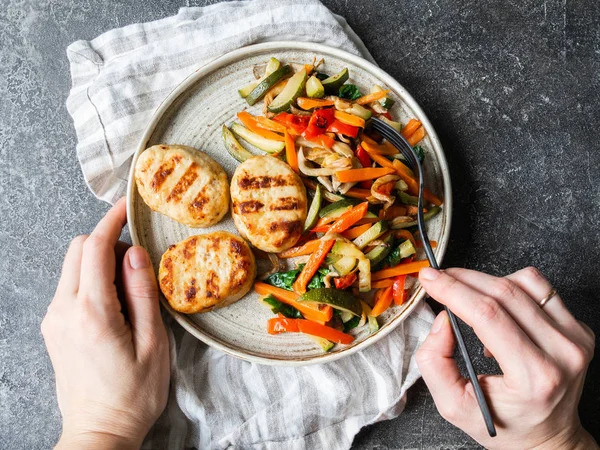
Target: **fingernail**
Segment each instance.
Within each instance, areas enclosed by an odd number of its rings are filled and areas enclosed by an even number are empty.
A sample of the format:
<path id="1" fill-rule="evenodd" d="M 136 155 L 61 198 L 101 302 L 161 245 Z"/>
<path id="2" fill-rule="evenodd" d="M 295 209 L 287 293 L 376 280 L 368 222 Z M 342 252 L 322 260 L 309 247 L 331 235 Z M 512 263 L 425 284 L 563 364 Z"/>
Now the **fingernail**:
<path id="1" fill-rule="evenodd" d="M 147 253 L 143 248 L 138 246 L 134 246 L 129 249 L 128 254 L 130 266 L 135 270 L 144 269 L 150 266 L 150 261 L 149 257 Z"/>
<path id="2" fill-rule="evenodd" d="M 439 274 L 439 271 L 431 268 L 423 268 L 419 273 L 419 278 L 426 280 L 432 281 L 438 278 Z"/>
<path id="3" fill-rule="evenodd" d="M 438 314 L 432 325 L 432 327 L 430 333 L 433 334 L 437 333 L 441 328 L 444 323 L 446 315 L 442 312 L 443 313 Z"/>

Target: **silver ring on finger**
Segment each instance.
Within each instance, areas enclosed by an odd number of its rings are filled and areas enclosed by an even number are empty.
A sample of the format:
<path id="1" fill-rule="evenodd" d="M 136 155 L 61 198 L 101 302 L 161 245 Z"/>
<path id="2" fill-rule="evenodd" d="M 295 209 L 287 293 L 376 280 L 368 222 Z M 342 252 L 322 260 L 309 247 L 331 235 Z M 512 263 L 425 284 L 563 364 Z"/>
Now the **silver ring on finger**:
<path id="1" fill-rule="evenodd" d="M 553 287 L 550 291 L 539 303 L 540 308 L 542 308 L 553 298 L 557 295 L 557 290 L 554 288 Z"/>

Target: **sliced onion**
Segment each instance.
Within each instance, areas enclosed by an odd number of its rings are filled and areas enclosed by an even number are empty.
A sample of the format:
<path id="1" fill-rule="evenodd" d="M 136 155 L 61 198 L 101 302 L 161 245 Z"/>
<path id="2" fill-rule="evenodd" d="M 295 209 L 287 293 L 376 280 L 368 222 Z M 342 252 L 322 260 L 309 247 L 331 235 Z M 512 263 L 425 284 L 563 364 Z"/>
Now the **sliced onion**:
<path id="1" fill-rule="evenodd" d="M 380 102 L 379 101 L 375 101 L 370 104 L 370 106 L 375 112 L 379 114 L 383 114 L 387 112 L 388 110 L 382 106 Z"/>
<path id="2" fill-rule="evenodd" d="M 371 188 L 371 195 L 377 199 L 384 204 L 384 209 L 389 208 L 393 204 L 395 200 L 394 196 L 384 194 L 378 191 L 380 187 L 390 182 L 395 182 L 400 179 L 398 175 L 386 175 L 377 179 L 376 179 Z"/>
<path id="3" fill-rule="evenodd" d="M 333 96 L 332 98 L 334 101 L 334 105 L 337 110 L 342 111 L 352 108 L 352 102 L 348 100 L 342 99 L 338 97 Z"/>
<path id="4" fill-rule="evenodd" d="M 329 176 L 333 175 L 336 171 L 336 169 L 326 168 L 312 168 L 307 165 L 307 161 L 305 157 L 303 148 L 301 146 L 298 152 L 298 165 L 300 172 L 306 175 L 311 176 L 317 177 L 324 176 Z"/>
<path id="5" fill-rule="evenodd" d="M 331 271 L 323 277 L 323 281 L 325 285 L 326 288 L 330 288 L 332 287 L 332 283 L 331 282 L 332 278 L 335 278 L 340 276 L 337 272 Z"/>
<path id="6" fill-rule="evenodd" d="M 332 147 L 332 151 L 333 150 L 337 153 L 343 156 L 350 158 L 354 157 L 354 153 L 349 145 L 345 143 L 341 142 L 335 142 Z"/>
<path id="7" fill-rule="evenodd" d="M 272 253 L 267 253 L 269 259 L 273 266 L 270 270 L 262 274 L 259 278 L 260 280 L 264 280 L 270 276 L 271 275 L 280 271 L 281 267 L 279 259 L 276 254 Z"/>
<path id="8" fill-rule="evenodd" d="M 303 110 L 295 107 L 296 106 L 291 105 L 290 108 L 291 113 L 295 115 L 304 116 L 310 116 L 312 113 L 308 111 Z"/>
<path id="9" fill-rule="evenodd" d="M 323 148 L 323 146 L 317 143 L 310 141 L 305 138 L 301 136 L 300 136 L 296 138 L 296 144 L 307 148 Z"/>
<path id="10" fill-rule="evenodd" d="M 337 190 L 342 195 L 347 193 L 356 183 L 357 182 L 347 182 L 340 184 L 340 185 Z"/>
<path id="11" fill-rule="evenodd" d="M 257 80 L 264 76 L 266 69 L 267 64 L 266 63 L 264 64 L 255 65 L 253 68 L 253 74 L 254 76 Z"/>
<path id="12" fill-rule="evenodd" d="M 341 133 L 336 133 L 337 138 L 342 142 L 348 144 L 352 143 L 351 142 L 351 139 L 347 137 Z"/>
<path id="13" fill-rule="evenodd" d="M 330 178 L 328 177 L 321 176 L 316 178 L 329 192 L 333 192 L 336 190 L 335 189 Z"/>

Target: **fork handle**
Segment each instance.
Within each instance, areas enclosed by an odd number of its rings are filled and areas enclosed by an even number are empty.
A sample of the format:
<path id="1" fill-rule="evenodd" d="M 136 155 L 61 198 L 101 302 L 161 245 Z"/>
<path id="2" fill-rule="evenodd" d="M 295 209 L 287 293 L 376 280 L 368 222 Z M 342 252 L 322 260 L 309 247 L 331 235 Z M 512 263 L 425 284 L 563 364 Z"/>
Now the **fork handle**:
<path id="1" fill-rule="evenodd" d="M 473 386 L 475 395 L 483 416 L 488 432 L 491 437 L 495 437 L 497 433 L 493 421 L 488 405 L 475 371 L 461 331 L 456 317 L 448 307 L 444 306 L 450 320 L 451 326 L 457 341 L 458 347 L 462 357 L 466 365 L 467 372 Z"/>

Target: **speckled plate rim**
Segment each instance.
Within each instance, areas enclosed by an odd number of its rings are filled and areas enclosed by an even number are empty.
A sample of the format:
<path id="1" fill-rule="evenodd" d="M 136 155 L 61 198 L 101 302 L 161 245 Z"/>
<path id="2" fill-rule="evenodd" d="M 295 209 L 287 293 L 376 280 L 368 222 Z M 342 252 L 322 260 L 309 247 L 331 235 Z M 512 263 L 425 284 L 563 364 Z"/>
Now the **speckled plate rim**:
<path id="1" fill-rule="evenodd" d="M 301 50 L 311 52 L 325 57 L 328 55 L 349 61 L 352 64 L 370 73 L 396 94 L 415 114 L 425 127 L 437 159 L 443 180 L 444 192 L 444 200 L 442 234 L 435 252 L 439 263 L 443 259 L 449 240 L 452 210 L 452 194 L 449 170 L 441 144 L 433 127 L 421 108 L 411 95 L 395 79 L 378 67 L 362 58 L 342 50 L 320 44 L 306 42 L 274 41 L 244 47 L 223 55 L 195 71 L 182 81 L 163 101 L 156 110 L 146 127 L 132 161 L 128 179 L 127 196 L 127 207 L 128 227 L 134 245 L 140 245 L 134 217 L 134 196 L 135 192 L 134 169 L 139 155 L 147 148 L 147 144 L 160 121 L 171 105 L 200 79 L 223 66 L 252 55 L 269 51 Z M 172 309 L 165 298 L 161 295 L 161 303 L 180 325 L 198 339 L 211 346 L 228 354 L 250 362 L 269 365 L 300 366 L 330 362 L 363 350 L 386 336 L 408 317 L 426 294 L 419 284 L 409 301 L 400 314 L 385 324 L 376 332 L 357 344 L 334 353 L 323 353 L 323 355 L 292 359 L 267 358 L 244 351 L 205 334 L 183 314 Z"/>

